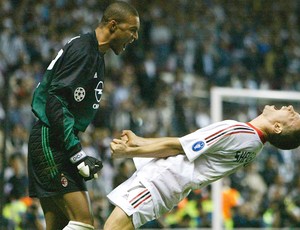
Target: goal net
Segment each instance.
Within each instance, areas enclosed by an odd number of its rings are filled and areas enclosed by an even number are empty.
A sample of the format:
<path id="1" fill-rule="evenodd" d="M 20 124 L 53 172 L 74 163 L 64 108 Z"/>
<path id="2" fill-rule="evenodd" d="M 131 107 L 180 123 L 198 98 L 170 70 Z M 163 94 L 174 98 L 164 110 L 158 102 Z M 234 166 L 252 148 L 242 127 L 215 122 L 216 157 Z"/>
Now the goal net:
<path id="1" fill-rule="evenodd" d="M 264 105 L 268 104 L 272 105 L 276 105 L 279 107 L 282 105 L 287 105 L 292 104 L 297 112 L 300 110 L 300 93 L 293 91 L 260 90 L 215 87 L 212 88 L 210 93 L 211 101 L 211 114 L 212 122 L 217 122 L 226 119 L 238 119 L 239 114 L 243 114 L 237 110 L 244 110 L 247 114 L 247 118 L 251 119 L 258 115 L 257 111 L 263 109 Z M 223 229 L 222 206 L 222 199 L 221 195 L 222 187 L 222 180 L 218 180 L 212 184 L 212 193 L 213 207 L 214 205 L 212 216 L 212 229 L 217 230 Z"/>

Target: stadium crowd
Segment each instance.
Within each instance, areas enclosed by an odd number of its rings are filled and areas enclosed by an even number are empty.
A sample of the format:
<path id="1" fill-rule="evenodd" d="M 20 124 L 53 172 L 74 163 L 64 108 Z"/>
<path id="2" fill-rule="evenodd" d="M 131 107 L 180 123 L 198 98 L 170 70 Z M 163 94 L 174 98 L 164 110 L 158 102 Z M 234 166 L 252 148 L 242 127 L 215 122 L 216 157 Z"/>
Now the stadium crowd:
<path id="1" fill-rule="evenodd" d="M 159 1 L 130 0 L 140 13 L 141 25 L 139 40 L 120 57 L 110 53 L 106 54 L 106 76 L 104 92 L 99 111 L 93 123 L 81 137 L 83 148 L 89 154 L 102 159 L 104 165 L 100 179 L 88 183 L 95 215 L 97 229 L 100 229 L 111 210 L 105 195 L 132 174 L 134 167 L 131 160 L 110 159 L 109 143 L 113 137 L 118 137 L 122 129 L 130 129 L 142 136 L 180 136 L 211 123 L 209 108 L 209 91 L 212 86 L 222 86 L 240 88 L 300 91 L 300 2 L 296 0 L 246 0 L 242 1 L 214 0 L 193 1 L 185 0 Z M 4 177 L 4 193 L 5 203 L 0 223 L 8 229 L 43 229 L 44 224 L 39 205 L 34 199 L 27 198 L 26 158 L 28 134 L 34 120 L 30 105 L 33 90 L 41 79 L 47 66 L 65 42 L 78 34 L 93 30 L 104 8 L 112 1 L 82 0 L 1 0 L 0 5 L 0 131 L 2 139 L 5 127 L 4 121 L 8 121 L 9 134 L 6 143 L 6 165 Z M 235 227 L 300 227 L 300 187 L 299 170 L 300 150 L 280 151 L 269 145 L 254 163 L 223 181 L 223 215 L 227 229 Z M 203 190 L 193 192 L 170 213 L 159 220 L 148 223 L 147 228 L 175 228 L 210 227 L 212 210 L 211 187 Z M 254 117 L 259 107 L 255 104 L 228 103 L 223 117 L 247 121 Z M 3 110 L 7 96 L 9 105 L 7 113 Z M 299 111 L 299 102 L 295 106 Z M 1 140 L 1 152 L 3 148 Z"/>

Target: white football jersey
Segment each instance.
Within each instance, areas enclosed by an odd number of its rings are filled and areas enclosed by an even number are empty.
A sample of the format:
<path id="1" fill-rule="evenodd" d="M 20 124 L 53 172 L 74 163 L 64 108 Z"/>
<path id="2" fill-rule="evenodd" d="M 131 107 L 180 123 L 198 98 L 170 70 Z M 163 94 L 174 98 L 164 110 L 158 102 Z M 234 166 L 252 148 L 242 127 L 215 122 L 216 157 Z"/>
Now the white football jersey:
<path id="1" fill-rule="evenodd" d="M 145 158 L 136 158 L 134 161 L 137 166 L 136 175 L 143 184 L 151 191 L 154 202 L 156 200 L 159 205 L 155 206 L 155 212 L 158 214 L 171 209 L 186 196 L 193 189 L 204 187 L 212 182 L 230 174 L 245 166 L 251 162 L 263 148 L 264 142 L 262 132 L 248 123 L 243 123 L 231 120 L 224 121 L 215 123 L 211 125 L 179 138 L 185 154 L 178 155 L 173 157 L 149 159 Z"/>

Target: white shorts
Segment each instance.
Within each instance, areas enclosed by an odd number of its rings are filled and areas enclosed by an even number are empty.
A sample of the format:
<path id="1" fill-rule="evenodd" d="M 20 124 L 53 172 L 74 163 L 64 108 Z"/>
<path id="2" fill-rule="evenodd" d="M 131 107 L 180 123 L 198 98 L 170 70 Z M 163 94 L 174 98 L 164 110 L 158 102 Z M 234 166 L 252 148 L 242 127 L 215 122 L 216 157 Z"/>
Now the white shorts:
<path id="1" fill-rule="evenodd" d="M 140 227 L 149 221 L 156 219 L 152 194 L 150 192 L 140 181 L 135 174 L 134 175 L 117 187 L 111 192 L 107 196 L 111 203 L 121 208 L 128 216 L 132 216 L 132 221 L 135 228 L 139 228 Z"/>

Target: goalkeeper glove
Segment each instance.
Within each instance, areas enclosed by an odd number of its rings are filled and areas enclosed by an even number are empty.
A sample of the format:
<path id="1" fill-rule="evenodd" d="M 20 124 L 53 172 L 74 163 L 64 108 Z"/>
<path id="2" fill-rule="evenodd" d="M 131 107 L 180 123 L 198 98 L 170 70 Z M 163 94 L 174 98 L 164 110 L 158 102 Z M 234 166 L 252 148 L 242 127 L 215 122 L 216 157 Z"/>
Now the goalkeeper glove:
<path id="1" fill-rule="evenodd" d="M 70 159 L 71 163 L 75 164 L 77 167 L 79 173 L 84 179 L 86 181 L 96 178 L 98 178 L 98 176 L 97 172 L 99 172 L 103 166 L 101 161 L 93 157 L 86 155 L 84 151 L 81 150 L 81 151 L 73 155 Z"/>

